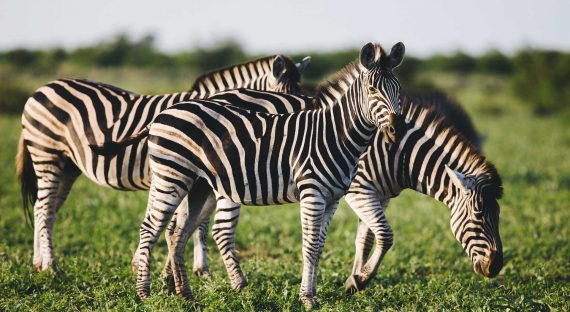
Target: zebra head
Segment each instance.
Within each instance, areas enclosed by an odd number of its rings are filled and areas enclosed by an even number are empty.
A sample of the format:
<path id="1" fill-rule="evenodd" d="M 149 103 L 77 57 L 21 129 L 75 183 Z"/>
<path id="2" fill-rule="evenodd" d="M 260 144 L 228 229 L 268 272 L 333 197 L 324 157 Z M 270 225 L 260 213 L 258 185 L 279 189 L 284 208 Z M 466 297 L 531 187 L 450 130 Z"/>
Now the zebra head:
<path id="1" fill-rule="evenodd" d="M 502 243 L 499 233 L 499 209 L 498 200 L 502 194 L 501 180 L 495 168 L 487 162 L 485 172 L 475 175 L 464 174 L 445 165 L 445 171 L 451 181 L 448 192 L 453 195 L 448 205 L 451 209 L 451 217 L 450 224 L 455 237 L 461 244 L 473 262 L 475 272 L 488 277 L 497 276 L 503 265 Z"/>
<path id="2" fill-rule="evenodd" d="M 302 95 L 303 93 L 300 83 L 301 73 L 306 69 L 310 62 L 311 58 L 310 56 L 305 57 L 300 63 L 293 63 L 291 59 L 282 55 L 276 55 L 271 62 L 271 75 L 267 81 L 267 90 L 297 95 Z"/>
<path id="3" fill-rule="evenodd" d="M 364 92 L 367 96 L 370 110 L 370 117 L 372 121 L 380 130 L 384 134 L 384 138 L 392 143 L 396 143 L 396 128 L 394 124 L 396 116 L 401 114 L 400 103 L 400 85 L 398 80 L 393 73 L 393 69 L 401 64 L 405 51 L 405 45 L 400 42 L 393 46 L 389 55 L 385 53 L 382 47 L 378 44 L 368 43 L 362 48 L 360 56 L 360 62 L 367 70 L 365 74 L 363 82 Z"/>

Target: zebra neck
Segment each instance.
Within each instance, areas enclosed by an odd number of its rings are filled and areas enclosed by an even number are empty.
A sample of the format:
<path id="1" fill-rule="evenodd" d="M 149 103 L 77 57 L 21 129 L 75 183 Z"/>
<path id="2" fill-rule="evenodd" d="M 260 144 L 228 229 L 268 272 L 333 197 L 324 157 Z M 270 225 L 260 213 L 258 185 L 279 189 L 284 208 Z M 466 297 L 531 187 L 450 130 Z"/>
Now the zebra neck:
<path id="1" fill-rule="evenodd" d="M 401 141 L 396 151 L 394 158 L 396 161 L 397 172 L 393 173 L 397 178 L 393 189 L 403 189 L 408 188 L 429 196 L 445 204 L 449 207 L 454 195 L 455 188 L 451 186 L 451 181 L 447 175 L 445 167 L 447 165 L 452 167 L 457 165 L 458 159 L 466 155 L 456 151 L 455 147 L 459 142 L 450 139 L 439 144 L 436 139 L 437 133 L 431 136 L 418 127 L 413 127 L 408 130 Z"/>
<path id="2" fill-rule="evenodd" d="M 344 92 L 339 88 L 329 88 L 321 93 L 314 103 L 316 107 L 320 107 L 318 117 L 322 132 L 318 135 L 326 140 L 331 149 L 331 142 L 337 142 L 338 151 L 342 154 L 349 163 L 353 162 L 354 158 L 357 158 L 368 148 L 375 133 L 376 128 L 374 124 L 370 122 L 363 108 L 364 106 L 365 96 L 363 95 L 360 77 L 356 77 Z"/>

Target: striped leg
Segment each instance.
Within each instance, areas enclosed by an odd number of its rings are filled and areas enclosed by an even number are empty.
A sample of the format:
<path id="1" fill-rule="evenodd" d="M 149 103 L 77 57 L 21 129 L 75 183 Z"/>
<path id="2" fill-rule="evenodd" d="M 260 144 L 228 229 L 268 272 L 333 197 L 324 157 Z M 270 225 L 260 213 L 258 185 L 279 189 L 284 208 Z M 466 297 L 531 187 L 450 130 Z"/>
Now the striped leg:
<path id="1" fill-rule="evenodd" d="M 204 221 L 208 219 L 215 208 L 215 198 L 209 185 L 204 180 L 198 180 L 194 185 L 187 197 L 188 201 L 181 204 L 176 212 L 177 217 L 175 221 L 171 221 L 169 230 L 171 233 L 167 239 L 167 243 L 169 252 L 167 257 L 168 261 L 162 273 L 163 280 L 165 280 L 169 290 L 175 290 L 177 294 L 184 294 L 189 291 L 184 255 L 184 249 L 191 233 L 195 231 L 196 227 Z"/>
<path id="2" fill-rule="evenodd" d="M 188 276 L 186 272 L 186 262 L 184 258 L 184 249 L 190 236 L 202 222 L 205 218 L 210 216 L 214 209 L 209 207 L 208 213 L 204 214 L 202 208 L 212 193 L 210 186 L 205 181 L 201 180 L 196 182 L 188 194 L 188 204 L 179 208 L 186 210 L 185 213 L 179 213 L 171 240 L 171 245 L 168 251 L 168 257 L 171 258 L 172 272 L 174 279 L 174 284 L 177 294 L 182 296 L 188 298 L 187 294 L 190 294 L 190 286 L 188 286 Z"/>
<path id="3" fill-rule="evenodd" d="M 358 222 L 357 233 L 355 241 L 355 258 L 351 276 L 347 280 L 345 283 L 345 292 L 348 294 L 353 294 L 357 291 L 362 289 L 358 289 L 357 279 L 366 260 L 367 260 L 374 243 L 374 235 L 369 229 L 367 225 L 359 219 Z"/>
<path id="4" fill-rule="evenodd" d="M 376 241 L 376 247 L 373 254 L 362 267 L 359 272 L 353 272 L 353 274 L 347 281 L 345 285 L 345 291 L 352 293 L 364 289 L 375 274 L 382 259 L 393 243 L 393 233 L 384 212 L 390 200 L 382 200 L 373 192 L 363 192 L 358 194 L 350 193 L 345 196 L 347 202 L 357 214 L 359 218 L 365 225 L 359 224 L 359 235 L 368 235 L 365 231 L 366 226 L 374 234 Z M 356 248 L 366 248 L 366 244 L 360 245 L 357 244 Z M 364 256 L 365 249 L 362 253 Z M 350 279 L 353 280 L 351 285 Z M 361 252 L 357 251 L 357 255 Z"/>
<path id="5" fill-rule="evenodd" d="M 168 170 L 154 170 L 149 195 L 149 199 L 146 214 L 143 222 L 140 228 L 140 239 L 138 249 L 138 261 L 136 289 L 137 293 L 141 299 L 147 298 L 150 294 L 150 277 L 151 251 L 158 239 L 160 235 L 167 225 L 176 209 L 187 194 L 187 190 L 191 188 L 192 184 L 189 180 L 182 182 L 172 177 L 162 175 L 161 172 L 168 172 Z M 189 288 L 181 295 L 187 298 L 191 298 L 191 293 Z M 160 169 L 161 165 L 155 164 Z M 151 167 L 153 162 L 151 159 Z"/>
<path id="6" fill-rule="evenodd" d="M 206 241 L 209 228 L 210 220 L 209 218 L 203 222 L 193 234 L 194 248 L 194 252 L 193 273 L 197 276 L 207 279 L 210 279 L 211 277 L 208 266 L 207 252 L 207 248 Z"/>
<path id="7" fill-rule="evenodd" d="M 188 196 L 185 196 L 171 219 L 168 227 L 165 232 L 165 236 L 167 245 L 167 249 L 170 250 L 174 248 L 172 244 L 173 240 L 172 236 L 174 235 L 175 230 L 178 219 L 186 220 L 188 213 Z M 163 281 L 163 285 L 166 290 L 170 293 L 175 293 L 175 285 L 174 278 L 171 265 L 172 259 L 168 252 L 164 267 L 161 274 L 161 278 Z M 139 263 L 137 258 L 136 262 L 134 258 L 133 263 Z M 185 224 L 183 222 L 178 224 Z"/>
<path id="8" fill-rule="evenodd" d="M 328 227 L 336 210 L 338 207 L 338 201 L 334 203 L 329 205 L 325 209 L 321 226 L 319 241 L 319 257 L 316 263 L 317 267 L 320 259 L 320 256 L 323 252 L 326 239 L 326 235 L 328 230 Z M 316 299 L 316 288 L 318 271 L 315 271 L 312 284 L 313 284 L 312 294 Z"/>
<path id="9" fill-rule="evenodd" d="M 65 161 L 58 157 L 57 159 L 52 158 L 48 159 L 36 155 L 32 155 L 33 164 L 37 177 L 38 197 L 34 205 L 34 251 L 33 266 L 38 271 L 50 270 L 56 272 L 54 249 L 53 251 L 52 232 L 53 226 L 55 222 L 57 211 L 66 199 L 73 184 L 79 174 L 74 164 L 69 161 Z"/>
<path id="10" fill-rule="evenodd" d="M 300 298 L 306 308 L 314 308 L 318 305 L 316 295 L 316 285 L 315 285 L 319 259 L 322 251 L 321 245 L 321 239 L 326 233 L 322 233 L 323 229 L 326 232 L 326 226 L 323 228 L 323 222 L 325 218 L 327 205 L 325 199 L 320 193 L 310 189 L 301 190 L 301 221 L 303 237 L 302 254 L 303 252 L 303 271 L 300 292 Z"/>
<path id="11" fill-rule="evenodd" d="M 233 202 L 233 201 L 223 198 L 218 198 L 217 205 L 217 211 L 215 215 L 214 224 L 212 228 L 212 235 L 218 247 L 224 263 L 226 267 L 228 275 L 230 279 L 232 289 L 238 291 L 247 286 L 247 280 L 242 272 L 235 248 L 235 232 L 239 218 L 240 212 L 240 205 Z"/>

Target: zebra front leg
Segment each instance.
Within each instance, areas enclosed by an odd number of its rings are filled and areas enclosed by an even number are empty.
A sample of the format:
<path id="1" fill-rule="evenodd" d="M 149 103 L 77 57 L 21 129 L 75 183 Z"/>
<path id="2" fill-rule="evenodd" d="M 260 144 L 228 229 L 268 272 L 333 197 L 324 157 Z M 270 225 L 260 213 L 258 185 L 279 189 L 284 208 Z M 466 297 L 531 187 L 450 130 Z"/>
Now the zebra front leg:
<path id="1" fill-rule="evenodd" d="M 348 294 L 352 294 L 363 289 L 363 285 L 361 285 L 359 276 L 362 268 L 368 258 L 370 252 L 373 246 L 374 239 L 374 235 L 369 229 L 367 225 L 359 219 L 358 222 L 357 232 L 355 242 L 355 258 L 351 276 L 346 280 L 345 285 L 345 292 Z"/>
<path id="2" fill-rule="evenodd" d="M 354 288 L 345 290 L 350 293 L 362 290 L 367 286 L 371 278 L 375 275 L 383 257 L 393 244 L 393 233 L 384 213 L 389 201 L 388 199 L 384 200 L 380 199 L 376 193 L 372 192 L 366 193 L 361 191 L 360 193 L 348 193 L 345 198 L 347 202 L 357 214 L 361 222 L 359 225 L 359 232 L 363 231 L 367 228 L 373 233 L 376 241 L 376 247 L 370 259 L 361 267 L 360 272 L 354 272 L 350 278 L 354 279 Z M 355 248 L 366 248 L 366 246 L 357 244 Z M 360 253 L 357 249 L 357 255 Z M 359 235 L 364 235 L 360 232 Z"/>
<path id="3" fill-rule="evenodd" d="M 303 243 L 302 247 L 303 261 L 303 270 L 300 291 L 300 299 L 307 309 L 315 308 L 318 306 L 316 294 L 316 276 L 318 268 L 318 264 L 322 250 L 320 247 L 321 239 L 320 240 L 323 221 L 327 205 L 324 197 L 318 192 L 307 189 L 301 192 L 301 219 Z"/>
<path id="4" fill-rule="evenodd" d="M 328 230 L 328 227 L 332 219 L 332 218 L 338 207 L 338 201 L 334 203 L 327 205 L 324 212 L 321 227 L 319 239 L 319 258 L 316 263 L 317 267 L 320 259 L 320 256 L 323 252 L 326 239 L 326 235 Z M 316 290 L 317 278 L 318 272 L 316 271 L 313 277 L 313 287 L 312 292 L 314 297 L 316 297 Z"/>
<path id="5" fill-rule="evenodd" d="M 212 235 L 217 245 L 227 270 L 230 280 L 232 290 L 238 291 L 247 286 L 247 280 L 242 272 L 235 248 L 235 232 L 239 218 L 240 212 L 240 205 L 233 202 L 233 201 L 223 198 L 219 198 L 217 202 L 217 211 L 215 215 L 214 224 L 212 228 Z"/>
<path id="6" fill-rule="evenodd" d="M 193 183 L 177 183 L 176 178 L 160 175 L 162 174 L 154 174 L 152 178 L 146 214 L 140 228 L 140 237 L 138 249 L 138 268 L 136 286 L 137 295 L 142 299 L 147 298 L 150 294 L 150 277 L 151 251 L 176 209 L 187 193 L 187 189 L 181 186 L 187 184 L 190 189 Z M 190 289 L 184 294 L 186 298 L 191 298 Z"/>

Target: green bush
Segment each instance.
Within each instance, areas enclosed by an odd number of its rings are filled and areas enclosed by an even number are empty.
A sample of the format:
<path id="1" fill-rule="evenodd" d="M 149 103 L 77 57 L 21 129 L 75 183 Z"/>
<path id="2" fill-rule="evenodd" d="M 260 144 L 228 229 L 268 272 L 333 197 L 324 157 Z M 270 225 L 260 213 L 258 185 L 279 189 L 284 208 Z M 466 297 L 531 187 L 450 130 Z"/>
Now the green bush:
<path id="1" fill-rule="evenodd" d="M 11 80 L 2 77 L 0 80 L 0 112 L 7 114 L 21 114 L 25 103 L 31 92 L 21 85 Z"/>
<path id="2" fill-rule="evenodd" d="M 497 50 L 490 50 L 481 56 L 477 58 L 477 67 L 478 71 L 485 73 L 503 74 L 508 74 L 512 73 L 512 64 L 510 59 L 506 56 Z"/>
<path id="3" fill-rule="evenodd" d="M 533 109 L 533 111 L 539 114 L 547 114 L 569 110 L 570 104 L 570 53 L 566 53 L 554 51 L 550 51 L 532 50 L 528 49 L 518 52 L 513 59 L 513 68 L 512 87 L 514 92 L 522 101 Z"/>

